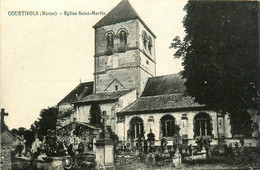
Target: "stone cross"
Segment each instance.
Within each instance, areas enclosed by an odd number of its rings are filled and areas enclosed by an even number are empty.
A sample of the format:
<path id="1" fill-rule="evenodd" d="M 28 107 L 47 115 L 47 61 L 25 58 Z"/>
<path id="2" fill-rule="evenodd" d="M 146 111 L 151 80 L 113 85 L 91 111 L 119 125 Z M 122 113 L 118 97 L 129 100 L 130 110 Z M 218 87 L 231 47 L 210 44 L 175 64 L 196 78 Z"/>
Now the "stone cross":
<path id="1" fill-rule="evenodd" d="M 5 109 L 3 107 L 1 110 L 1 127 L 4 127 L 5 123 L 4 122 L 4 117 L 10 115 L 7 113 L 5 113 Z"/>
<path id="2" fill-rule="evenodd" d="M 103 131 L 105 138 L 109 138 L 108 132 L 107 129 L 107 122 L 106 124 L 107 120 L 108 118 L 109 120 L 109 114 L 108 116 L 106 111 L 103 111 L 102 114 L 103 123 L 102 121 L 103 125 Z"/>

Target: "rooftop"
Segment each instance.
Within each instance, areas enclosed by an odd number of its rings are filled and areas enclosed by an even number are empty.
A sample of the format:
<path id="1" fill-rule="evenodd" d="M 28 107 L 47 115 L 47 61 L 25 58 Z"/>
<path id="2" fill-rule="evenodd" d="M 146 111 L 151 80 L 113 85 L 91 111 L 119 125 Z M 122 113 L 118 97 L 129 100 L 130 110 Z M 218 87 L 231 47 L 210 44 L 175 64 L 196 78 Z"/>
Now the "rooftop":
<path id="1" fill-rule="evenodd" d="M 105 102 L 109 101 L 113 101 L 117 100 L 122 96 L 134 90 L 132 89 L 126 89 L 128 90 L 123 90 L 107 92 L 100 92 L 92 94 L 82 98 L 82 99 L 74 103 L 81 103 L 96 102 L 107 101 Z"/>
<path id="2" fill-rule="evenodd" d="M 184 84 L 185 80 L 186 79 L 183 79 L 181 75 L 177 74 L 169 74 L 171 75 L 166 75 L 162 76 L 154 77 L 149 78 L 146 85 L 144 90 L 142 94 L 142 97 L 147 96 L 152 96 L 169 94 L 182 93 L 184 92 L 185 88 Z"/>
<path id="3" fill-rule="evenodd" d="M 103 26 L 115 24 L 121 22 L 138 19 L 151 34 L 156 38 L 155 34 L 152 32 L 140 17 L 132 6 L 129 2 L 128 0 L 123 0 L 106 15 L 97 23 L 92 27 L 96 28 L 101 27 Z"/>
<path id="4" fill-rule="evenodd" d="M 189 96 L 185 96 L 182 94 L 169 94 L 167 95 L 147 96 L 139 98 L 134 102 L 119 112 L 122 113 L 126 113 L 135 112 L 133 113 L 142 112 L 153 112 L 157 111 L 159 112 L 169 110 L 171 111 L 176 110 L 182 110 L 191 108 L 204 107 L 204 105 L 201 105 L 193 101 L 195 99 Z"/>
<path id="5" fill-rule="evenodd" d="M 91 82 L 87 82 L 81 83 L 76 87 L 66 96 L 58 103 L 58 105 L 67 104 L 69 104 L 78 100 L 84 97 L 93 93 L 93 87 L 94 83 L 92 80 Z M 76 97 L 77 96 L 79 97 Z"/>

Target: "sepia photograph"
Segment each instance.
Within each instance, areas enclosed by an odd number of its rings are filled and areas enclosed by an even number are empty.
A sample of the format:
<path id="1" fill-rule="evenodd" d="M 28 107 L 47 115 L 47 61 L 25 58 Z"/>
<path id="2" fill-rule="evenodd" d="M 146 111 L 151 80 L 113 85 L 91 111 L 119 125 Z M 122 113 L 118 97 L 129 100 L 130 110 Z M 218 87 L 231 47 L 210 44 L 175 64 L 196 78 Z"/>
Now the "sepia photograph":
<path id="1" fill-rule="evenodd" d="M 7 170 L 151 170 L 196 169 L 260 169 L 260 131 L 259 84 L 260 65 L 259 47 L 260 6 L 259 1 L 197 0 L 82 0 L 75 1 L 67 0 L 44 1 L 26 0 L 2 0 L 0 4 L 1 21 L 0 70 L 1 118 L 0 169 Z"/>

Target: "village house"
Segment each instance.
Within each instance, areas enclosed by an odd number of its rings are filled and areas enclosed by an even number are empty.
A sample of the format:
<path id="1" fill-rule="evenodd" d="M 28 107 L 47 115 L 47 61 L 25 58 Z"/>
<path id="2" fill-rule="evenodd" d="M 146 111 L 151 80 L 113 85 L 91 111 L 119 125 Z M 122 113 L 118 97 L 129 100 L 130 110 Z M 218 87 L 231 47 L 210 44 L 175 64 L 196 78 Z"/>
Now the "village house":
<path id="1" fill-rule="evenodd" d="M 201 137 L 211 139 L 211 145 L 217 145 L 220 139 L 224 139 L 224 143 L 231 143 L 237 141 L 243 136 L 246 146 L 259 146 L 260 122 L 260 117 L 258 112 L 254 110 L 245 113 L 244 122 L 241 128 L 245 128 L 247 133 L 232 133 L 232 123 L 228 114 L 217 113 L 203 105 L 194 102 L 194 98 L 184 95 L 184 84 L 185 80 L 178 74 L 173 74 L 161 76 L 156 76 L 156 61 L 155 44 L 156 36 L 140 17 L 127 0 L 123 0 L 94 26 L 95 32 L 95 42 L 94 71 L 94 82 L 89 82 L 81 83 L 74 89 L 63 99 L 58 103 L 59 111 L 59 117 L 57 125 L 57 130 L 72 123 L 78 122 L 83 125 L 99 128 L 101 123 L 101 119 L 104 118 L 103 112 L 105 111 L 105 117 L 107 124 L 118 137 L 120 142 L 124 144 L 128 143 L 133 148 L 136 144 L 137 138 L 140 136 L 147 138 L 147 134 L 151 131 L 155 134 L 155 145 L 159 146 L 160 142 L 163 138 L 167 139 L 168 145 L 172 145 L 173 140 L 173 136 L 176 132 L 176 124 L 180 129 L 180 133 L 185 145 L 196 145 L 195 141 Z M 160 54 L 156 54 L 161 58 Z"/>

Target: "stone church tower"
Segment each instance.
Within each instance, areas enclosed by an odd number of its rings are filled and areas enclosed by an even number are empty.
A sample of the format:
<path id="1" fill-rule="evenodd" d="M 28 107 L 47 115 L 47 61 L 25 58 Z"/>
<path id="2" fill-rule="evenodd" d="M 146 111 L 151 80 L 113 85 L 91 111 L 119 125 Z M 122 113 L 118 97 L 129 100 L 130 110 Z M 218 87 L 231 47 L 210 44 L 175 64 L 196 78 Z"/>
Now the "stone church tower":
<path id="1" fill-rule="evenodd" d="M 94 93 L 98 92 L 123 90 L 124 89 L 137 89 L 137 96 L 140 96 L 149 77 L 154 77 L 156 73 L 155 40 L 156 36 L 148 27 L 139 16 L 128 1 L 129 0 L 123 0 L 93 27 L 95 30 L 95 54 L 94 58 L 95 62 L 94 79 Z"/>

